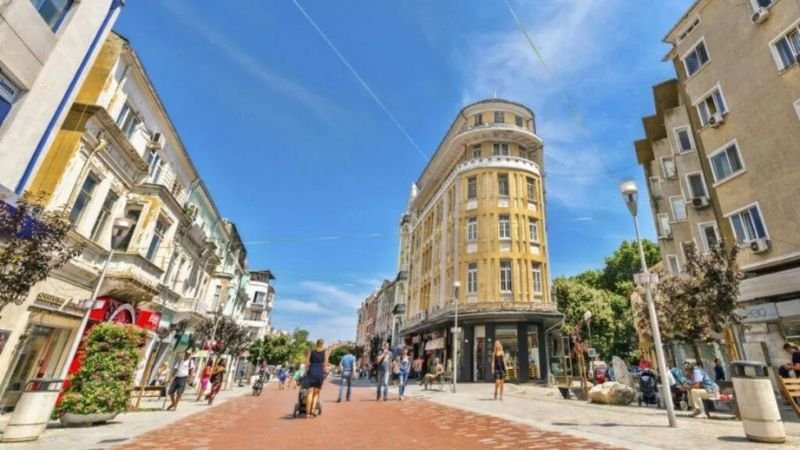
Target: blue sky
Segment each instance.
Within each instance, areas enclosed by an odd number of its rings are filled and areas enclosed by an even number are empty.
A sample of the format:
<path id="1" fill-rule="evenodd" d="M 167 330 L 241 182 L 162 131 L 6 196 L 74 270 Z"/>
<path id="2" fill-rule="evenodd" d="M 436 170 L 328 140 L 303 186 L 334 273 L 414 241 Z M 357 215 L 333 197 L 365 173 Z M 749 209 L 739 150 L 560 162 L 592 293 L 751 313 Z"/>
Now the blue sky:
<path id="1" fill-rule="evenodd" d="M 398 218 L 405 208 L 409 188 L 436 147 L 461 106 L 493 95 L 525 103 L 536 112 L 539 133 L 545 142 L 551 266 L 554 277 L 601 266 L 604 257 L 634 233 L 616 186 L 624 178 L 642 179 L 631 143 L 643 135 L 640 118 L 653 112 L 651 85 L 673 77 L 671 65 L 660 61 L 669 48 L 660 41 L 692 0 L 581 0 L 511 1 L 555 77 L 548 77 L 501 0 L 409 0 L 400 2 L 297 0 L 367 84 L 368 91 L 334 53 L 291 0 L 248 3 L 248 8 L 231 8 L 229 1 L 128 1 L 115 29 L 128 37 L 140 55 L 184 141 L 223 214 L 235 222 L 248 245 L 250 268 L 272 270 L 278 278 L 273 324 L 280 328 L 304 327 L 327 340 L 354 338 L 355 312 L 361 300 L 396 272 Z M 577 126 L 558 91 L 561 86 L 588 129 L 591 140 Z M 655 235 L 650 214 L 643 204 L 644 235 Z M 613 173 L 604 175 L 598 152 Z"/>

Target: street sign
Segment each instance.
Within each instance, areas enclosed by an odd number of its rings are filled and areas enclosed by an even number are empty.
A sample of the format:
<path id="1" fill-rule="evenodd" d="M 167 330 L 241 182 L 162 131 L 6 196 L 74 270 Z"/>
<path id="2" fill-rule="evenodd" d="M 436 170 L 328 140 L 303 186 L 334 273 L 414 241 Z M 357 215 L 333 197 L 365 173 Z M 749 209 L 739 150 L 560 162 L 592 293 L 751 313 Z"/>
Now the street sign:
<path id="1" fill-rule="evenodd" d="M 589 348 L 587 351 L 588 356 L 591 358 L 595 358 L 597 355 L 596 349 L 594 348 Z"/>
<path id="2" fill-rule="evenodd" d="M 461 328 L 460 327 L 456 328 L 457 327 L 451 327 L 450 331 L 453 333 L 459 333 L 461 332 Z"/>

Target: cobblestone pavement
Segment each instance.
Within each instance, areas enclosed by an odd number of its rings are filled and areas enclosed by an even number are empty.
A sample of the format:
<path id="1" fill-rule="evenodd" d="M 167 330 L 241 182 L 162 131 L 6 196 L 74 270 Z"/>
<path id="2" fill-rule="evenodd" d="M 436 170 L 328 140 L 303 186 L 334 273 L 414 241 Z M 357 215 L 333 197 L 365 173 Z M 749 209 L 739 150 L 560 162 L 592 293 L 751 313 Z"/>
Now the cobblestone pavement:
<path id="1" fill-rule="evenodd" d="M 278 390 L 273 383 L 260 397 L 243 396 L 212 409 L 186 418 L 179 422 L 146 434 L 124 444 L 125 449 L 216 449 L 263 448 L 368 449 L 406 449 L 411 448 L 444 449 L 529 448 L 542 449 L 583 448 L 612 448 L 602 444 L 552 431 L 545 431 L 485 415 L 471 413 L 413 398 L 400 401 L 395 396 L 387 402 L 375 400 L 375 388 L 361 387 L 355 389 L 352 401 L 336 404 L 337 387 L 329 383 L 322 388 L 323 414 L 316 418 L 292 418 L 293 407 L 297 398 L 297 390 Z"/>

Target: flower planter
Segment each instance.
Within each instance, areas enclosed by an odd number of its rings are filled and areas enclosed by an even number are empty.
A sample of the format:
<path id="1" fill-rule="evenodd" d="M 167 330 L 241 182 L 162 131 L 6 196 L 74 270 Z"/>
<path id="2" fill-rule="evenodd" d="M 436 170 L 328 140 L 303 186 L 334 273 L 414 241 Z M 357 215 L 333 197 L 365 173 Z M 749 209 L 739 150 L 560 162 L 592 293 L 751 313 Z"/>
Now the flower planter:
<path id="1" fill-rule="evenodd" d="M 74 427 L 89 426 L 97 424 L 101 424 L 113 419 L 118 415 L 118 412 L 114 412 L 110 413 L 99 413 L 85 414 L 65 413 L 60 416 L 60 422 L 66 427 Z"/>

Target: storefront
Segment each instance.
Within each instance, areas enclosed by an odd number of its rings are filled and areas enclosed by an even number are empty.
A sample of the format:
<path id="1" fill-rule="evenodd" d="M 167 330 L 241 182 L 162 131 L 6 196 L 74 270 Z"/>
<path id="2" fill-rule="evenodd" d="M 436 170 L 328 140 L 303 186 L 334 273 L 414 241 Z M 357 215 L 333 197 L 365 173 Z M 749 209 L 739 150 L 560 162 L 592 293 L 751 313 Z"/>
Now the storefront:
<path id="1" fill-rule="evenodd" d="M 782 346 L 787 342 L 800 346 L 800 299 L 792 299 L 787 301 L 763 303 L 745 306 L 739 310 L 744 325 L 738 333 L 745 358 L 749 360 L 762 361 L 774 369 L 788 362 L 788 356 Z"/>
<path id="2" fill-rule="evenodd" d="M 561 315 L 556 312 L 516 312 L 472 313 L 468 312 L 459 315 L 459 323 L 462 333 L 458 355 L 458 379 L 462 382 L 474 381 L 484 382 L 493 380 L 491 361 L 492 348 L 497 340 L 501 343 L 504 351 L 507 370 L 507 381 L 516 382 L 543 381 L 547 379 L 550 368 L 547 345 L 548 339 L 554 340 L 545 333 L 561 322 Z M 425 359 L 426 368 L 434 358 L 438 358 L 445 366 L 447 371 L 452 371 L 453 322 L 452 317 L 440 321 L 436 329 L 427 331 L 423 328 L 434 324 L 423 324 L 403 331 L 412 342 L 421 341 L 421 346 L 413 345 L 414 357 L 422 355 Z"/>
<path id="3" fill-rule="evenodd" d="M 2 395 L 0 395 L 0 411 L 9 412 L 13 410 L 28 380 L 35 378 L 50 377 L 59 377 L 66 363 L 67 354 L 80 324 L 83 310 L 77 307 L 71 300 L 43 292 L 38 292 L 28 311 L 27 320 L 21 324 L 19 337 L 13 348 L 3 349 L 13 353 L 9 368 L 2 380 Z M 12 330 L 0 330 L 5 337 L 9 336 Z"/>

